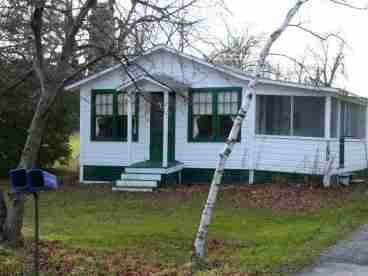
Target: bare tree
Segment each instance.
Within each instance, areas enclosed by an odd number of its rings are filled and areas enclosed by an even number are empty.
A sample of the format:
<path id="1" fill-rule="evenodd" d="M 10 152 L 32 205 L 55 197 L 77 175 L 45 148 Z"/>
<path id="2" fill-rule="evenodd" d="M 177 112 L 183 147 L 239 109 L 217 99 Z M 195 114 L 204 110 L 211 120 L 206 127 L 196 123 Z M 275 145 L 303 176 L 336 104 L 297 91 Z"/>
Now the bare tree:
<path id="1" fill-rule="evenodd" d="M 183 25 L 189 33 L 198 21 L 194 20 L 194 16 L 184 20 L 180 15 L 181 11 L 191 11 L 198 0 L 153 1 L 149 0 L 119 1 L 108 1 L 114 5 L 114 21 L 119 24 L 113 24 L 113 33 L 105 29 L 99 30 L 105 41 L 109 38 L 115 43 L 105 43 L 101 45 L 95 45 L 89 38 L 88 34 L 89 22 L 88 17 L 99 2 L 95 0 L 59 0 L 55 1 L 47 0 L 18 0 L 14 1 L 2 0 L 0 4 L 1 23 L 0 27 L 1 49 L 1 55 L 7 58 L 21 58 L 32 62 L 33 66 L 27 69 L 27 74 L 21 76 L 5 89 L 14 88 L 26 78 L 33 74 L 37 77 L 40 93 L 38 104 L 28 131 L 28 136 L 19 163 L 19 168 L 31 168 L 35 166 L 49 115 L 55 101 L 70 81 L 83 75 L 86 70 L 95 64 L 111 56 L 121 59 L 131 53 L 138 54 L 130 49 L 145 40 L 144 33 L 154 30 L 159 33 L 158 37 L 165 40 L 177 41 L 177 37 L 175 30 L 183 30 Z M 3 194 L 0 190 L 0 235 L 2 231 L 3 240 L 11 245 L 16 245 L 21 239 L 21 235 L 25 197 L 18 194 L 10 194 L 11 200 L 9 207 L 5 205 Z M 88 56 L 92 49 L 96 50 L 93 57 Z"/>
<path id="2" fill-rule="evenodd" d="M 347 77 L 347 74 L 345 62 L 345 41 L 339 41 L 339 44 L 333 50 L 333 45 L 329 41 L 331 40 L 320 40 L 320 50 L 310 49 L 312 60 L 310 65 L 305 67 L 310 67 L 309 71 L 312 72 L 311 82 L 317 86 L 331 87 L 339 80 Z"/>
<path id="3" fill-rule="evenodd" d="M 256 65 L 257 52 L 259 51 L 260 45 L 262 38 L 260 35 L 253 35 L 248 28 L 238 33 L 235 31 L 231 30 L 229 26 L 227 26 L 227 37 L 225 41 L 220 40 L 217 44 L 219 45 L 216 49 L 211 52 L 208 58 L 210 62 L 227 65 L 232 67 L 237 68 L 245 72 L 251 71 Z"/>
<path id="4" fill-rule="evenodd" d="M 268 38 L 259 56 L 257 64 L 247 88 L 246 95 L 243 99 L 241 107 L 235 120 L 228 138 L 223 150 L 219 155 L 219 159 L 212 181 L 206 204 L 205 205 L 203 210 L 194 245 L 194 257 L 200 260 L 205 256 L 205 243 L 215 204 L 227 161 L 232 152 L 242 124 L 247 115 L 252 99 L 255 98 L 258 81 L 262 74 L 266 65 L 266 60 L 270 53 L 271 48 L 288 27 L 292 26 L 291 22 L 303 5 L 312 0 L 298 0 L 288 12 L 282 23 Z M 355 5 L 349 1 L 345 0 L 329 0 L 333 3 L 351 8 L 366 9 L 366 8 L 355 7 Z M 331 161 L 329 161 L 326 167 L 330 168 Z"/>

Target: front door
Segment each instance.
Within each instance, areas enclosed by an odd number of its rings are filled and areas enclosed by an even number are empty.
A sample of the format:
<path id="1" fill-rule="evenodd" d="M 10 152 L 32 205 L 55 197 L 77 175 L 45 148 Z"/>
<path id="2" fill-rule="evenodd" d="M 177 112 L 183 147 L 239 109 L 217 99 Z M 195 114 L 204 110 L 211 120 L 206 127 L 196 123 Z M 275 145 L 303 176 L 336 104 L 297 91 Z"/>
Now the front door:
<path id="1" fill-rule="evenodd" d="M 163 156 L 163 116 L 164 112 L 163 107 L 163 93 L 151 93 L 151 99 L 150 122 L 150 160 L 154 162 L 162 162 Z"/>

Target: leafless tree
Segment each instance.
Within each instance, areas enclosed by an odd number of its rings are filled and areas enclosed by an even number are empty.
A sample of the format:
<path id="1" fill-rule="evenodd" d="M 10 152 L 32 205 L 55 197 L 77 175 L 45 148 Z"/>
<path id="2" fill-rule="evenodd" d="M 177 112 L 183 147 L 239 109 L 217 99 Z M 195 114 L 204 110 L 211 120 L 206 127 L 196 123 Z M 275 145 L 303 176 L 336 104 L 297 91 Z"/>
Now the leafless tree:
<path id="1" fill-rule="evenodd" d="M 320 40 L 320 50 L 310 49 L 312 60 L 311 64 L 308 66 L 313 75 L 311 78 L 312 83 L 318 86 L 330 87 L 334 85 L 339 79 L 343 79 L 347 77 L 347 74 L 345 62 L 345 51 L 346 47 L 344 41 L 340 41 L 335 50 L 332 46 L 327 39 L 327 41 Z"/>
<path id="2" fill-rule="evenodd" d="M 103 28 L 98 30 L 105 43 L 95 45 L 88 35 L 88 30 L 94 22 L 89 19 L 95 8 L 99 8 L 98 0 L 32 0 L 1 0 L 0 5 L 0 54 L 7 59 L 17 59 L 21 58 L 31 62 L 33 66 L 27 69 L 27 73 L 12 81 L 9 87 L 3 88 L 0 92 L 14 88 L 31 75 L 37 76 L 40 91 L 40 95 L 37 107 L 28 131 L 28 136 L 19 163 L 19 168 L 30 168 L 35 166 L 48 117 L 54 103 L 66 85 L 76 78 L 83 76 L 88 68 L 113 56 L 122 60 L 122 64 L 126 64 L 125 59 L 131 55 L 137 55 L 140 49 L 144 49 L 148 45 L 164 41 L 176 44 L 184 37 L 188 38 L 189 35 L 177 35 L 179 30 L 191 33 L 198 21 L 193 10 L 199 0 L 190 0 L 154 1 L 150 0 L 108 1 L 114 8 L 113 33 Z M 11 245 L 16 245 L 21 239 L 25 197 L 18 194 L 10 194 L 11 200 L 9 206 L 5 205 L 3 192 L 0 192 L 0 230 L 3 240 Z M 158 40 L 147 40 L 151 38 L 147 36 L 153 32 L 157 33 Z M 180 14 L 184 11 L 189 14 L 184 19 Z M 95 55 L 90 55 L 92 48 Z"/>
<path id="3" fill-rule="evenodd" d="M 234 67 L 239 69 L 245 72 L 249 72 L 254 68 L 256 64 L 257 54 L 259 51 L 260 45 L 262 41 L 262 37 L 259 35 L 255 35 L 247 28 L 241 32 L 237 32 L 233 30 L 227 25 L 227 37 L 223 42 L 222 40 L 218 41 L 216 49 L 212 51 L 208 57 L 208 61 L 215 63 L 222 64 Z"/>

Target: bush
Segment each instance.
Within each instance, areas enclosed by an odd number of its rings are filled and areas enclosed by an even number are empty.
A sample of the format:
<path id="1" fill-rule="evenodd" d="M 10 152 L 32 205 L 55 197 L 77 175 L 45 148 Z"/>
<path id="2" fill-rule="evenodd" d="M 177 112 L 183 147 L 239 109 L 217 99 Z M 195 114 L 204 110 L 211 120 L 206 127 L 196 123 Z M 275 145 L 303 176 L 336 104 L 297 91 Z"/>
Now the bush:
<path id="1" fill-rule="evenodd" d="M 36 80 L 31 79 L 12 91 L 0 91 L 0 175 L 7 175 L 9 169 L 16 167 L 18 163 L 26 140 L 28 127 L 29 127 L 38 101 L 38 92 Z M 50 167 L 57 161 L 61 164 L 67 163 L 71 154 L 71 149 L 69 143 L 69 136 L 76 130 L 79 120 L 79 95 L 76 93 L 65 92 L 57 101 L 54 105 L 48 121 L 47 129 L 43 138 L 38 161 L 38 165 L 42 167 Z M 20 75 L 13 65 L 4 65 L 10 69 L 1 71 L 7 73 L 6 78 L 0 78 L 0 86 L 5 87 L 10 84 L 4 82 L 4 79 L 12 79 L 12 75 Z M 0 67 L 4 68 L 0 61 Z"/>

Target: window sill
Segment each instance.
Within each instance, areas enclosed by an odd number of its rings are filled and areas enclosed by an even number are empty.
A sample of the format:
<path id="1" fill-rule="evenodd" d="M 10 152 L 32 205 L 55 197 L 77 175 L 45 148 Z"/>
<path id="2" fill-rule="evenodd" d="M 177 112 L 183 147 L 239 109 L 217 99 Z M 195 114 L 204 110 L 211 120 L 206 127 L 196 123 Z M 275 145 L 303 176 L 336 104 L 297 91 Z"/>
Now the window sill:
<path id="1" fill-rule="evenodd" d="M 120 143 L 128 143 L 128 141 L 127 140 L 123 140 L 107 139 L 94 139 L 92 140 L 91 138 L 90 142 L 105 142 Z M 139 141 L 132 141 L 132 143 L 139 143 Z"/>
<path id="2" fill-rule="evenodd" d="M 337 138 L 332 138 L 328 139 L 323 137 L 314 137 L 298 136 L 294 136 L 276 135 L 264 135 L 256 134 L 255 136 L 256 140 L 257 138 L 272 139 L 281 139 L 298 140 L 305 140 L 322 141 L 330 140 L 334 140 Z"/>
<path id="3" fill-rule="evenodd" d="M 191 143 L 224 143 L 228 140 L 189 140 L 186 142 Z M 239 139 L 235 142 L 237 143 L 241 143 L 241 139 Z"/>

